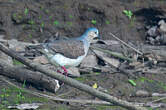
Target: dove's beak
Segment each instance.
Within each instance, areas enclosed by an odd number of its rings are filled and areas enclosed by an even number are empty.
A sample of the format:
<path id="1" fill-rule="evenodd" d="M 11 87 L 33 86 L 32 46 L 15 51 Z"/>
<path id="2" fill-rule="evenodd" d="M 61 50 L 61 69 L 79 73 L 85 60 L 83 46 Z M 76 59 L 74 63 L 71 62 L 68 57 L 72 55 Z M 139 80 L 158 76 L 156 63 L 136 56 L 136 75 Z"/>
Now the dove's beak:
<path id="1" fill-rule="evenodd" d="M 95 37 L 94 36 L 93 40 L 97 40 L 101 38 L 100 37 L 99 35 Z"/>

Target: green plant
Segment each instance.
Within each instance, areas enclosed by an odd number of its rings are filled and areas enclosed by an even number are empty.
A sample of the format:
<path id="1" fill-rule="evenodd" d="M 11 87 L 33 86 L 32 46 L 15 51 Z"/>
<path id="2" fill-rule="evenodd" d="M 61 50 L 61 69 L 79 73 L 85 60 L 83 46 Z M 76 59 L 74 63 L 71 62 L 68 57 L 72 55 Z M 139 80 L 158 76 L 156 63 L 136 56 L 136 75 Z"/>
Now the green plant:
<path id="1" fill-rule="evenodd" d="M 39 15 L 39 19 L 43 18 L 41 17 L 43 16 Z"/>
<path id="2" fill-rule="evenodd" d="M 49 19 L 52 19 L 53 16 L 51 15 L 50 14 Z"/>
<path id="3" fill-rule="evenodd" d="M 93 19 L 92 21 L 91 19 L 91 23 L 95 25 L 97 22 L 97 21 Z"/>
<path id="4" fill-rule="evenodd" d="M 16 18 L 16 13 L 13 13 L 13 17 Z"/>
<path id="5" fill-rule="evenodd" d="M 71 15 L 69 15 L 69 18 L 72 19 L 74 17 Z"/>
<path id="6" fill-rule="evenodd" d="M 106 24 L 110 24 L 110 21 L 108 20 L 105 21 Z"/>
<path id="7" fill-rule="evenodd" d="M 47 8 L 45 11 L 48 15 L 49 11 Z"/>
<path id="8" fill-rule="evenodd" d="M 69 26 L 72 26 L 72 22 L 67 22 L 68 27 Z"/>
<path id="9" fill-rule="evenodd" d="M 58 25 L 59 23 L 56 19 L 54 22 L 54 25 Z"/>
<path id="10" fill-rule="evenodd" d="M 36 23 L 32 20 L 31 20 L 27 22 L 32 25 Z"/>
<path id="11" fill-rule="evenodd" d="M 44 22 L 41 22 L 40 26 L 43 28 L 44 26 Z"/>
<path id="12" fill-rule="evenodd" d="M 31 38 L 32 38 L 32 34 L 29 34 L 28 37 Z"/>
<path id="13" fill-rule="evenodd" d="M 13 59 L 13 65 L 23 65 L 23 64 L 15 59 Z"/>
<path id="14" fill-rule="evenodd" d="M 26 16 L 28 14 L 29 10 L 28 8 L 25 8 L 24 13 Z"/>
<path id="15" fill-rule="evenodd" d="M 133 14 L 130 10 L 123 10 L 123 12 L 130 20 L 132 18 Z"/>

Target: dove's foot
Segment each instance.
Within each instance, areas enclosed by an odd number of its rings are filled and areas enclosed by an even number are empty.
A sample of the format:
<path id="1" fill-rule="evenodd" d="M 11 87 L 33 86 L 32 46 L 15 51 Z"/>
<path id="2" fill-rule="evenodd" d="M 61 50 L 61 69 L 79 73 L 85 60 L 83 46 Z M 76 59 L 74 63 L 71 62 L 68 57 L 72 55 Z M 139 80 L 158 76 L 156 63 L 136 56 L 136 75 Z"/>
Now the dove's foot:
<path id="1" fill-rule="evenodd" d="M 63 75 L 64 74 L 66 77 L 68 74 L 68 73 L 67 69 L 63 66 L 61 67 L 64 71 Z"/>

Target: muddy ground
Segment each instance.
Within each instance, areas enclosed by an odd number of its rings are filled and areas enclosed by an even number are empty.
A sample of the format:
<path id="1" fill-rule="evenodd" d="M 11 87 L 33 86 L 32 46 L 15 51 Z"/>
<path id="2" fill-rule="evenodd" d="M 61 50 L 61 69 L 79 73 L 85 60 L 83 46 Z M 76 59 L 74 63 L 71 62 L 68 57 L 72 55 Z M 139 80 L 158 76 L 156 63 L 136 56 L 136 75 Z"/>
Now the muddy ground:
<path id="1" fill-rule="evenodd" d="M 146 26 L 152 26 L 157 24 L 159 20 L 163 19 L 166 20 L 166 0 L 79 0 L 81 1 L 75 0 L 0 0 L 0 35 L 4 35 L 6 39 L 11 39 L 15 38 L 21 41 L 31 42 L 35 40 L 41 42 L 46 39 L 54 35 L 58 32 L 60 36 L 75 37 L 79 36 L 89 27 L 96 27 L 99 29 L 100 35 L 102 39 L 114 39 L 108 34 L 111 32 L 117 35 L 121 39 L 125 41 L 145 43 Z M 158 97 L 148 98 L 134 98 L 128 97 L 133 93 L 138 90 L 145 90 L 151 92 L 166 93 L 166 74 L 159 75 L 147 74 L 142 75 L 136 79 L 133 79 L 137 82 L 137 86 L 133 86 L 128 82 L 128 78 L 125 74 L 121 73 L 107 74 L 96 74 L 89 76 L 83 76 L 77 79 L 83 82 L 92 86 L 95 82 L 102 87 L 108 90 L 111 95 L 130 101 L 134 101 L 141 102 L 151 101 Z M 76 110 L 116 110 L 123 109 L 118 107 L 100 106 L 89 106 L 81 105 L 77 104 L 69 105 L 65 103 L 59 103 L 43 99 L 43 100 L 35 98 L 31 100 L 30 98 L 27 101 L 28 102 L 42 102 L 46 104 L 46 106 L 38 110 L 69 110 L 67 109 Z M 27 102 L 21 100 L 19 103 L 17 98 L 15 101 L 8 100 L 8 97 L 13 97 L 20 92 L 10 92 L 14 89 L 7 84 L 1 81 L 0 91 L 1 95 L 0 100 L 0 109 L 6 110 L 6 106 L 12 104 Z M 67 94 L 63 95 L 63 98 L 92 99 L 96 99 L 93 97 L 80 91 L 70 87 L 65 84 L 58 92 L 57 94 L 63 94 L 67 92 Z M 133 19 L 130 19 L 122 13 L 125 9 L 130 10 L 134 13 Z M 25 97 L 34 97 L 29 94 L 24 93 Z M 8 93 L 9 95 L 5 100 L 3 94 Z M 9 93 L 2 90 L 7 87 Z M 162 101 L 166 103 L 166 100 Z"/>

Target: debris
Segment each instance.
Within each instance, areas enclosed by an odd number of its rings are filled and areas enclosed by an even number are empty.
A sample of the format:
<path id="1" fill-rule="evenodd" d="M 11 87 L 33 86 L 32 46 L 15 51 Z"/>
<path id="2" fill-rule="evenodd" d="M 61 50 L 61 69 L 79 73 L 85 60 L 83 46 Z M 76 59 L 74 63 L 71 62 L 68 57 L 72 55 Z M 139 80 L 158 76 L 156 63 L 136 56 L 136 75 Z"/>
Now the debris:
<path id="1" fill-rule="evenodd" d="M 147 31 L 146 38 L 148 43 L 154 45 L 159 45 L 163 44 L 161 45 L 166 44 L 166 24 L 164 20 L 160 20 L 158 23 L 159 26 L 155 25 L 157 26 L 154 26 L 150 27 Z"/>
<path id="2" fill-rule="evenodd" d="M 44 55 L 36 57 L 33 59 L 34 62 L 42 64 L 48 64 L 49 63 L 47 59 L 46 59 Z"/>
<path id="3" fill-rule="evenodd" d="M 72 76 L 76 77 L 80 77 L 80 73 L 78 68 L 74 67 L 70 67 L 66 70 L 68 70 L 68 73 Z"/>
<path id="4" fill-rule="evenodd" d="M 108 57 L 107 56 L 106 54 L 100 51 L 96 50 L 93 51 L 98 55 L 96 56 L 98 56 L 102 59 L 109 64 L 113 65 L 114 67 L 118 67 L 120 63 L 117 59 Z"/>
<path id="5" fill-rule="evenodd" d="M 26 110 L 30 110 L 40 108 L 38 107 L 44 104 L 40 103 L 33 103 L 31 104 L 26 103 L 22 104 L 19 104 L 15 106 L 8 106 L 8 109 L 13 109 Z"/>
<path id="6" fill-rule="evenodd" d="M 88 67 L 94 68 L 93 67 L 97 66 L 97 59 L 95 55 L 89 54 L 91 55 L 87 55 L 84 59 L 80 65 L 80 67 L 85 67 L 83 68 Z"/>
<path id="7" fill-rule="evenodd" d="M 94 83 L 94 85 L 92 87 L 95 89 L 99 88 L 98 87 L 97 83 Z"/>

